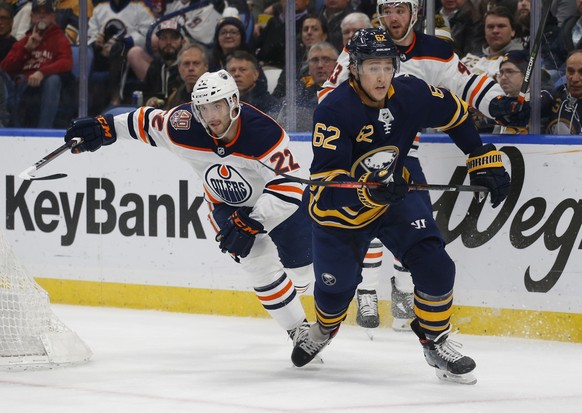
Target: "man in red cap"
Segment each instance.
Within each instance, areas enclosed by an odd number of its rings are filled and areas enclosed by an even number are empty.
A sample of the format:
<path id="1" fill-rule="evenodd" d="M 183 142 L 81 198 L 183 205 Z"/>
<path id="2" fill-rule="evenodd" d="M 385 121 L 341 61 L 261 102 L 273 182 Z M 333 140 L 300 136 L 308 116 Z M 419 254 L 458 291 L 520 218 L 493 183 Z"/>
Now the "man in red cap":
<path id="1" fill-rule="evenodd" d="M 61 93 L 63 80 L 63 76 L 71 72 L 73 65 L 71 46 L 63 31 L 55 22 L 55 9 L 52 0 L 32 0 L 31 28 L 22 39 L 15 43 L 8 54 L 1 63 L 1 68 L 13 79 L 13 88 L 12 115 L 15 126 L 23 126 L 45 128 L 52 128 L 56 115 Z"/>

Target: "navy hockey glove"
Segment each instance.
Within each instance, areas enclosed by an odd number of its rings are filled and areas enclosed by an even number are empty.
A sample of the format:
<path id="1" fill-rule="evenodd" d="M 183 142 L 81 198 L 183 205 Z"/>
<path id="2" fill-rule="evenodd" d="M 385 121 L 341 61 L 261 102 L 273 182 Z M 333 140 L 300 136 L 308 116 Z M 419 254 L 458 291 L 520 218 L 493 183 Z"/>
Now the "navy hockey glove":
<path id="1" fill-rule="evenodd" d="M 229 253 L 233 255 L 238 262 L 238 257 L 244 258 L 249 254 L 253 245 L 257 234 L 264 233 L 264 226 L 259 222 L 249 217 L 252 208 L 248 207 L 241 207 L 231 215 L 224 226 L 217 234 L 216 239 L 219 243 L 219 247 L 223 253 Z"/>
<path id="2" fill-rule="evenodd" d="M 67 130 L 64 138 L 67 143 L 74 138 L 82 138 L 82 142 L 72 149 L 73 154 L 88 151 L 92 152 L 97 150 L 103 145 L 108 145 L 114 143 L 116 139 L 113 117 L 112 115 L 100 115 L 96 117 L 86 117 L 73 120 Z"/>
<path id="3" fill-rule="evenodd" d="M 520 104 L 517 97 L 502 96 L 498 96 L 490 102 L 489 111 L 492 117 L 501 125 L 505 126 L 509 125 L 514 126 L 525 126 L 529 123 L 531 108 L 529 102 L 524 102 L 524 104 Z"/>
<path id="4" fill-rule="evenodd" d="M 467 166 L 471 185 L 478 185 L 487 187 L 490 191 L 492 207 L 495 208 L 506 198 L 509 192 L 511 183 L 509 175 L 504 168 L 500 153 L 493 144 L 487 144 L 478 148 L 471 152 L 467 161 Z M 478 198 L 480 202 L 483 199 Z"/>
<path id="5" fill-rule="evenodd" d="M 367 182 L 376 182 L 381 184 L 380 186 L 372 187 L 358 188 L 358 196 L 363 205 L 373 208 L 390 204 L 394 204 L 402 201 L 408 192 L 408 185 L 403 176 L 399 173 L 395 174 L 385 169 L 381 169 L 361 176 L 360 181 Z"/>

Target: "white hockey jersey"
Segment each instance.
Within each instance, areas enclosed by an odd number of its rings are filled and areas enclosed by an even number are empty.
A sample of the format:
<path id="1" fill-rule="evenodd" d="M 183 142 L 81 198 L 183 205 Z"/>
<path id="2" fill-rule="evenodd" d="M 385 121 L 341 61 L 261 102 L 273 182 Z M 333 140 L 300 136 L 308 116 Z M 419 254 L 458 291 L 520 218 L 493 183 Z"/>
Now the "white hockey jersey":
<path id="1" fill-rule="evenodd" d="M 415 32 L 412 44 L 407 47 L 398 47 L 401 54 L 400 72 L 396 76 L 412 75 L 434 86 L 446 88 L 488 117 L 491 117 L 489 110 L 489 104 L 496 96 L 505 95 L 502 89 L 493 79 L 485 75 L 471 73 L 445 41 L 436 37 L 417 32 Z M 336 67 L 329 78 L 324 84 L 322 90 L 317 94 L 320 102 L 325 98 L 326 94 L 348 78 L 349 53 L 345 47 L 337 61 Z"/>
<path id="2" fill-rule="evenodd" d="M 202 182 L 207 200 L 214 204 L 225 203 L 232 206 L 248 206 L 253 208 L 250 217 L 262 223 L 267 231 L 270 231 L 294 213 L 299 207 L 303 193 L 303 185 L 292 181 L 275 173 L 264 166 L 258 160 L 277 170 L 290 175 L 299 176 L 300 166 L 289 147 L 290 137 L 277 122 L 250 105 L 242 103 L 238 132 L 234 140 L 227 144 L 208 135 L 203 126 L 195 120 L 190 103 L 186 103 L 167 111 L 144 107 L 128 113 L 115 116 L 114 121 L 117 138 L 136 140 L 152 146 L 166 148 L 191 165 Z"/>
<path id="3" fill-rule="evenodd" d="M 116 20 L 117 25 L 125 28 L 126 32 L 125 37 L 131 37 L 135 46 L 145 47 L 146 37 L 147 31 L 155 20 L 155 16 L 153 11 L 147 2 L 138 0 L 121 0 L 117 6 L 111 1 L 103 0 L 95 3 L 93 14 L 89 20 L 88 29 L 88 44 L 94 43 L 99 32 L 103 32 L 107 24 L 112 21 Z"/>

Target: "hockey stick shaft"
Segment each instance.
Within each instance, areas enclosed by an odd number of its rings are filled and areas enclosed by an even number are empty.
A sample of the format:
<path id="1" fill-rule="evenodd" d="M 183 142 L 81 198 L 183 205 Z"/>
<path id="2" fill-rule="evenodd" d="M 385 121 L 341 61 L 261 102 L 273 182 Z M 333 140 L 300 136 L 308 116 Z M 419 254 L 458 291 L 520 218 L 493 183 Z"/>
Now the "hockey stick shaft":
<path id="1" fill-rule="evenodd" d="M 518 100 L 520 104 L 524 104 L 526 94 L 529 87 L 531 76 L 533 69 L 541 44 L 543 36 L 544 28 L 548 18 L 550 11 L 550 1 L 542 1 L 542 16 L 536 35 L 533 45 L 532 45 L 527 68 L 526 69 L 523 82 L 519 93 Z"/>
<path id="2" fill-rule="evenodd" d="M 265 167 L 278 175 L 282 176 L 291 181 L 311 186 L 322 186 L 336 188 L 354 189 L 368 187 L 377 187 L 385 185 L 377 182 L 336 181 L 326 181 L 305 179 L 286 174 L 273 168 L 256 158 L 255 159 Z M 435 184 L 408 184 L 409 190 L 438 191 L 472 192 L 481 192 L 485 193 L 489 192 L 489 189 L 483 186 L 471 185 L 457 185 Z"/>
<path id="3" fill-rule="evenodd" d="M 46 179 L 57 179 L 66 176 L 66 174 L 58 174 L 52 175 L 45 177 L 40 178 L 34 177 L 30 174 L 42 168 L 52 161 L 60 156 L 69 150 L 74 148 L 82 142 L 82 138 L 74 138 L 62 145 L 58 148 L 41 159 L 28 168 L 21 172 L 19 175 L 20 179 L 29 180 L 37 179 L 35 180 Z"/>

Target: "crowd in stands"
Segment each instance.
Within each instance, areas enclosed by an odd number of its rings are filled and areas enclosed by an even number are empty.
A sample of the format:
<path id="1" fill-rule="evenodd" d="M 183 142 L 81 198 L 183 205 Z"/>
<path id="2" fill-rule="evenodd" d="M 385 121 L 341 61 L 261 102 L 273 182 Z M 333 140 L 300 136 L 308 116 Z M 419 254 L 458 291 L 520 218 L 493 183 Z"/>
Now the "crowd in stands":
<path id="1" fill-rule="evenodd" d="M 207 3 L 196 0 L 88 0 L 88 17 L 89 116 L 139 104 L 167 109 L 190 100 L 191 87 L 204 72 L 224 68 L 232 74 L 241 92 L 241 99 L 265 112 L 285 125 L 286 93 L 285 0 L 213 0 Z M 70 0 L 0 0 L 0 125 L 6 127 L 63 128 L 77 115 L 79 71 L 79 2 Z M 531 0 L 436 0 L 435 34 L 448 42 L 468 70 L 495 78 L 508 96 L 516 96 L 521 87 L 529 55 Z M 296 18 L 296 85 L 297 131 L 310 131 L 313 111 L 317 103 L 317 90 L 334 69 L 335 60 L 356 29 L 378 25 L 375 0 L 295 0 Z M 559 134 L 580 134 L 581 128 L 578 99 L 582 97 L 582 0 L 552 0 L 549 19 L 544 28 L 541 57 L 542 79 L 541 111 L 543 132 Z M 481 132 L 490 133 L 528 133 L 528 127 L 497 124 L 474 111 Z M 425 17 L 421 14 L 415 30 L 422 30 Z M 136 102 L 136 90 L 144 97 Z"/>

